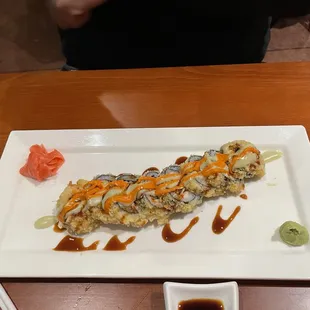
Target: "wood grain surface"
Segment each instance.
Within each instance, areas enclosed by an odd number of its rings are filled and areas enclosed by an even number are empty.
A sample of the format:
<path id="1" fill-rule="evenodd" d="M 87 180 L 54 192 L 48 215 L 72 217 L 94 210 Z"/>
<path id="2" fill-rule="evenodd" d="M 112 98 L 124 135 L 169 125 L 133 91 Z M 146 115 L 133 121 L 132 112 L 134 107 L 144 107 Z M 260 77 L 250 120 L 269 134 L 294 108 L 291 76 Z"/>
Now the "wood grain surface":
<path id="1" fill-rule="evenodd" d="M 310 63 L 291 63 L 287 64 L 272 64 L 161 69 L 84 72 L 46 72 L 11 74 L 0 75 L 0 151 L 2 151 L 10 131 L 21 129 L 115 128 L 142 127 L 205 126 L 259 125 L 302 124 L 310 134 Z M 138 310 L 142 309 L 159 310 L 164 308 L 162 281 L 119 281 L 107 280 L 103 283 L 94 280 L 84 281 L 62 280 L 36 281 L 24 279 L 2 279 L 3 284 L 18 308 L 27 310 L 84 309 Z M 248 282 L 240 281 L 240 310 L 310 310 L 310 293 L 309 282 Z"/>

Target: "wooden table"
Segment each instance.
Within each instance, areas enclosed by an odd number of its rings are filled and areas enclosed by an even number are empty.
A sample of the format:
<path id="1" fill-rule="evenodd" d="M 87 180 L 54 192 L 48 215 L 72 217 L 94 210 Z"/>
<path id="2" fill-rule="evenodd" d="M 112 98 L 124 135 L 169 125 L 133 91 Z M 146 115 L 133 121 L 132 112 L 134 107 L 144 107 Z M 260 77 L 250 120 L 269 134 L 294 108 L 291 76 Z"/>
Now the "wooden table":
<path id="1" fill-rule="evenodd" d="M 310 134 L 310 63 L 292 63 L 288 64 L 273 64 L 187 68 L 93 72 L 48 72 L 0 75 L 0 151 L 2 151 L 9 132 L 18 129 L 114 128 L 123 127 L 202 126 L 259 125 L 301 124 L 305 126 Z M 52 281 L 23 280 L 2 279 L 3 284 L 19 309 L 32 310 L 79 309 L 136 310 L 145 309 L 160 310 L 164 309 L 162 286 L 162 281 L 112 281 L 77 280 L 74 284 L 64 280 Z M 310 293 L 309 282 L 248 282 L 240 281 L 240 310 L 303 310 L 310 309 Z"/>

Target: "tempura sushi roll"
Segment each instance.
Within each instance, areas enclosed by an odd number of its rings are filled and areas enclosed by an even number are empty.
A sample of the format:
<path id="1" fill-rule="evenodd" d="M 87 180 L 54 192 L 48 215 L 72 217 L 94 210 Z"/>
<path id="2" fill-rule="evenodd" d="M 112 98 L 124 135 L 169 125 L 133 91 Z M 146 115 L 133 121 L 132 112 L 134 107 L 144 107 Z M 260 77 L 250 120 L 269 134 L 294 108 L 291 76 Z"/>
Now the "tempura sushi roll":
<path id="1" fill-rule="evenodd" d="M 155 168 L 148 169 L 141 175 L 125 173 L 116 176 L 111 174 L 103 174 L 96 176 L 92 181 L 80 180 L 75 185 L 70 182 L 58 199 L 56 213 L 60 227 L 64 227 L 72 234 L 82 234 L 90 232 L 105 224 L 119 224 L 127 226 L 140 228 L 149 223 L 155 222 L 160 225 L 167 223 L 174 214 L 181 213 L 189 213 L 202 204 L 204 197 L 208 198 L 240 193 L 244 188 L 245 179 L 256 177 L 264 175 L 264 161 L 258 149 L 251 143 L 244 141 L 233 141 L 222 146 L 220 150 L 212 150 L 205 152 L 203 156 L 193 155 L 180 165 L 174 164 L 164 168 L 161 172 Z"/>

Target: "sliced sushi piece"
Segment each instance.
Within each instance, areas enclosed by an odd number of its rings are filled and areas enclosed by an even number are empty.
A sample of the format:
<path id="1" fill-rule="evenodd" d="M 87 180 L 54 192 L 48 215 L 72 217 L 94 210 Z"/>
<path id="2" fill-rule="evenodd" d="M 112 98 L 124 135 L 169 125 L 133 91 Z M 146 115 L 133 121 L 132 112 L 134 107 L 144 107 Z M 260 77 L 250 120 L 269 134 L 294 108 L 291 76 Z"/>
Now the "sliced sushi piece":
<path id="1" fill-rule="evenodd" d="M 155 178 L 159 176 L 160 174 L 160 172 L 158 168 L 154 167 L 151 167 L 147 169 L 143 172 L 142 176 L 145 177 L 150 177 Z"/>
<path id="2" fill-rule="evenodd" d="M 241 140 L 237 140 L 226 144 L 221 147 L 222 154 L 228 155 L 229 159 L 229 165 L 230 173 L 234 178 L 241 179 L 246 179 L 256 177 L 262 177 L 265 173 L 265 165 L 264 160 L 259 150 L 251 143 L 247 141 Z"/>
<path id="3" fill-rule="evenodd" d="M 162 202 L 168 209 L 173 211 L 175 213 L 188 213 L 192 211 L 198 206 L 202 204 L 202 196 L 193 193 L 184 189 L 176 191 L 172 192 L 171 192 L 166 195 L 162 197 Z"/>
<path id="4" fill-rule="evenodd" d="M 128 173 L 124 173 L 119 175 L 116 178 L 116 180 L 121 180 L 131 183 L 133 183 L 137 182 L 138 178 L 139 177 L 133 174 Z"/>
<path id="5" fill-rule="evenodd" d="M 115 180 L 116 178 L 116 176 L 111 174 L 100 174 L 102 175 L 98 175 L 94 177 L 94 180 L 98 180 L 111 182 Z"/>
<path id="6" fill-rule="evenodd" d="M 181 185 L 188 190 L 196 194 L 209 198 L 228 194 L 229 193 L 239 193 L 244 187 L 242 180 L 236 180 L 230 176 L 228 161 L 228 155 L 223 154 L 220 152 L 215 150 L 211 150 L 206 152 L 201 159 L 189 161 L 183 164 L 181 169 L 184 174 L 181 181 Z"/>

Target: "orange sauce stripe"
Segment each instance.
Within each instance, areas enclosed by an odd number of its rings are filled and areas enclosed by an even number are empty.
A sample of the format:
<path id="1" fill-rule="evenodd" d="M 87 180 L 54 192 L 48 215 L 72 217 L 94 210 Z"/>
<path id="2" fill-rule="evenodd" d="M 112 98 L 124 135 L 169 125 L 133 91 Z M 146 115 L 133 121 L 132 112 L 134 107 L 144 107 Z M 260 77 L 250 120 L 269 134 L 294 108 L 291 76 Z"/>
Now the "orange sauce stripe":
<path id="1" fill-rule="evenodd" d="M 190 173 L 194 171 L 199 171 L 201 165 L 204 161 L 202 158 L 200 161 L 190 162 L 183 165 L 182 169 L 182 173 L 183 175 L 186 174 Z"/>
<path id="2" fill-rule="evenodd" d="M 156 183 L 157 183 L 164 180 L 165 179 L 177 176 L 180 176 L 181 178 L 181 174 L 177 173 L 170 173 L 172 174 L 163 175 L 156 178 Z"/>
<path id="3" fill-rule="evenodd" d="M 162 189 L 156 189 L 155 194 L 159 196 L 162 195 L 178 190 L 183 189 L 183 186 L 174 186 L 176 187 L 165 189 L 166 188 Z"/>
<path id="4" fill-rule="evenodd" d="M 189 180 L 196 177 L 200 175 L 200 173 L 196 172 L 195 173 L 189 174 L 188 174 L 181 179 L 180 185 L 182 185 Z"/>
<path id="5" fill-rule="evenodd" d="M 139 177 L 138 181 L 151 181 L 155 182 L 156 180 L 156 178 L 152 177 L 143 176 Z"/>
<path id="6" fill-rule="evenodd" d="M 218 153 L 217 155 L 218 161 L 223 162 L 227 162 L 228 160 L 228 156 L 229 155 L 225 154 Z"/>
<path id="7" fill-rule="evenodd" d="M 97 187 L 102 188 L 103 188 L 103 184 L 102 181 L 98 180 L 94 180 L 90 181 L 83 186 L 84 189 L 87 190 L 91 190 Z"/>
<path id="8" fill-rule="evenodd" d="M 81 202 L 76 202 L 78 203 L 69 204 L 71 205 L 66 205 L 59 214 L 58 216 L 58 220 L 63 223 L 65 222 L 65 215 L 70 211 L 76 208 L 80 203 Z"/>
<path id="9" fill-rule="evenodd" d="M 153 183 L 155 182 L 147 182 L 149 183 L 144 183 L 140 185 L 142 186 L 137 186 L 132 192 L 128 194 L 124 193 L 117 195 L 113 197 L 108 198 L 105 202 L 104 207 L 105 212 L 109 213 L 111 207 L 114 202 L 127 203 L 133 203 L 136 197 L 136 195 L 140 190 L 145 189 L 155 189 L 156 187 L 157 186 Z"/>
<path id="10" fill-rule="evenodd" d="M 223 173 L 227 174 L 228 172 L 226 169 L 225 171 L 226 165 L 227 167 L 226 162 L 228 158 L 228 156 L 224 154 L 217 154 L 217 161 L 210 164 L 206 167 L 203 171 L 194 173 L 192 174 L 188 174 L 183 177 L 181 181 L 181 185 L 182 185 L 187 181 L 200 175 L 207 176 L 208 176 L 214 173 L 214 174 L 219 173 Z M 188 173 L 195 171 L 193 170 L 189 172 Z"/>

